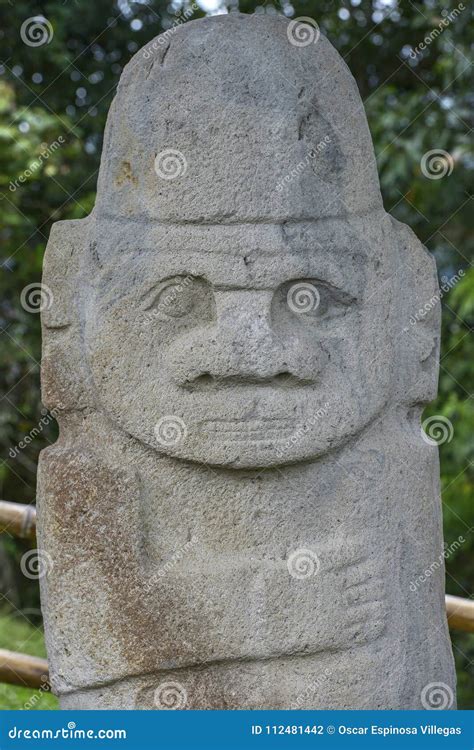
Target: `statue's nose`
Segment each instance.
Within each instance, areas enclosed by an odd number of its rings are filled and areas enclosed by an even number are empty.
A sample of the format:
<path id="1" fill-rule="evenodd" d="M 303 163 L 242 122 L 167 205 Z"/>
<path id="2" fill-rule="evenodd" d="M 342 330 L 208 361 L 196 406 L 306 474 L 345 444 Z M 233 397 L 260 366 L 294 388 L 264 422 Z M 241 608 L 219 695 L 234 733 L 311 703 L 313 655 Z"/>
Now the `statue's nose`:
<path id="1" fill-rule="evenodd" d="M 267 290 L 227 290 L 215 292 L 216 320 L 214 325 L 190 332 L 173 345 L 171 377 L 180 386 L 196 386 L 229 381 L 237 383 L 268 383 L 276 380 L 289 385 L 311 380 L 316 376 L 319 368 L 308 348 L 295 338 L 285 338 L 272 327 L 271 310 L 272 292 Z"/>
<path id="2" fill-rule="evenodd" d="M 270 314 L 272 293 L 265 290 L 216 292 L 217 334 L 222 364 L 229 375 L 260 378 L 271 377 L 277 374 L 282 366 L 282 343 L 272 330 Z"/>

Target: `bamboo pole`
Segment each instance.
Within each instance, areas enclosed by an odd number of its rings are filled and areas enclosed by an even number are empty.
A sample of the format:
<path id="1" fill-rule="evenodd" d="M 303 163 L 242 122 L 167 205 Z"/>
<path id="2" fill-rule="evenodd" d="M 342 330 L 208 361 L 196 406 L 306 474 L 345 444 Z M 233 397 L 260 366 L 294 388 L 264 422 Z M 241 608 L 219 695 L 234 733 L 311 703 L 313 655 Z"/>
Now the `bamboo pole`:
<path id="1" fill-rule="evenodd" d="M 446 595 L 446 609 L 448 620 L 448 624 L 450 628 L 467 632 L 474 632 L 474 601 L 456 596 Z"/>
<path id="2" fill-rule="evenodd" d="M 36 510 L 34 506 L 4 501 L 0 501 L 0 532 L 8 532 L 20 538 L 34 540 L 36 536 Z"/>
<path id="3" fill-rule="evenodd" d="M 46 660 L 41 658 L 0 649 L 0 682 L 24 687 L 37 688 L 42 688 L 46 691 L 49 690 L 49 679 L 48 664 Z"/>

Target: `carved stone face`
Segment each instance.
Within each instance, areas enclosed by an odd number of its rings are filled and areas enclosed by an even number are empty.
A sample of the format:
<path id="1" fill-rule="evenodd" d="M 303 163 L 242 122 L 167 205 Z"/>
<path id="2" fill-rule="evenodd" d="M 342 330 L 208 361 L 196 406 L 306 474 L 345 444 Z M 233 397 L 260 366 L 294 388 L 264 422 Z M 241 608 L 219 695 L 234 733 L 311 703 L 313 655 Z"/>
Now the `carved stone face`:
<path id="1" fill-rule="evenodd" d="M 180 458 L 218 466 L 261 467 L 316 458 L 361 430 L 385 404 L 390 372 L 386 322 L 390 289 L 376 292 L 389 270 L 380 242 L 367 238 L 361 219 L 349 222 L 338 220 L 288 224 L 152 227 L 137 235 L 136 224 L 120 222 L 106 226 L 97 242 L 98 254 L 110 258 L 96 276 L 85 315 L 88 358 L 99 400 L 108 415 L 124 430 L 159 451 Z"/>
<path id="2" fill-rule="evenodd" d="M 178 29 L 164 54 L 134 56 L 125 70 L 108 120 L 95 209 L 95 245 L 99 268 L 91 269 L 85 333 L 89 364 L 99 403 L 120 428 L 157 450 L 182 459 L 229 467 L 262 467 L 314 459 L 360 431 L 386 404 L 392 358 L 386 318 L 393 307 L 382 284 L 390 272 L 382 203 L 370 135 L 357 88 L 339 57 L 323 37 L 310 47 L 291 44 L 285 19 L 231 16 Z M 177 158 L 173 175 L 160 167 Z M 244 52 L 248 49 L 256 51 L 250 65 Z"/>

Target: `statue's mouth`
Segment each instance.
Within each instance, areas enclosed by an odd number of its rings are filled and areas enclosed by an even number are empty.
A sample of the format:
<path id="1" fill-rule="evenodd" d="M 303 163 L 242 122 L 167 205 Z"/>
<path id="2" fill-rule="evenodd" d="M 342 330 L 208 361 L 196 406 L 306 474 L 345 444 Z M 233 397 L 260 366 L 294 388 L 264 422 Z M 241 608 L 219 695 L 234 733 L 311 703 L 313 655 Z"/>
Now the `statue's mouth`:
<path id="1" fill-rule="evenodd" d="M 185 389 L 192 392 L 206 390 L 222 390 L 227 388 L 240 389 L 247 387 L 260 388 L 288 389 L 306 386 L 314 384 L 312 380 L 299 377 L 289 372 L 279 372 L 272 376 L 262 376 L 264 377 L 243 375 L 239 376 L 216 376 L 209 373 L 204 373 L 192 379 L 187 380 L 182 386 Z"/>
<path id="2" fill-rule="evenodd" d="M 207 420 L 199 424 L 199 431 L 203 437 L 215 439 L 217 437 L 224 442 L 231 441 L 245 442 L 260 441 L 264 440 L 272 442 L 276 440 L 286 440 L 295 432 L 295 425 L 292 420 L 282 419 L 260 418 L 262 419 L 221 419 Z"/>

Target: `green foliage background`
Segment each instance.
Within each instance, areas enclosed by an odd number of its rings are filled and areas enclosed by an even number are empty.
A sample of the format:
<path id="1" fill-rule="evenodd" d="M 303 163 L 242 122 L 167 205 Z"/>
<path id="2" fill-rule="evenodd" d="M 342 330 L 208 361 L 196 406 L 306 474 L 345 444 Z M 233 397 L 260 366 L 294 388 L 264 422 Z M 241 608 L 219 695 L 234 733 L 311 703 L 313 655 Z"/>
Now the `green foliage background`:
<path id="1" fill-rule="evenodd" d="M 469 598 L 474 579 L 473 429 L 474 406 L 470 389 L 473 369 L 474 271 L 469 269 L 474 252 L 472 196 L 469 191 L 473 173 L 470 50 L 472 43 L 472 13 L 468 4 L 427 0 L 314 0 L 258 5 L 252 0 L 241 0 L 239 9 L 247 13 L 283 13 L 290 17 L 312 16 L 343 56 L 355 76 L 364 101 L 374 141 L 386 210 L 411 226 L 437 259 L 440 277 L 451 277 L 462 269 L 466 275 L 443 299 L 443 335 L 439 397 L 426 413 L 444 415 L 453 423 L 454 438 L 440 447 L 446 545 L 462 537 L 466 540 L 447 560 L 447 592 Z M 0 0 L 0 145 L 1 343 L 0 498 L 28 503 L 34 501 L 36 464 L 39 451 L 56 437 L 54 420 L 28 447 L 12 459 L 8 451 L 36 426 L 43 415 L 39 387 L 40 329 L 38 316 L 24 311 L 19 300 L 24 286 L 41 279 L 42 257 L 52 222 L 82 217 L 92 210 L 105 120 L 122 69 L 134 52 L 162 31 L 182 19 L 180 8 L 157 0 L 126 1 L 74 0 L 43 2 Z M 36 584 L 19 575 L 17 564 L 26 546 L 2 535 L 3 605 L 38 624 L 38 618 L 26 613 L 39 605 Z M 460 707 L 474 707 L 474 635 L 452 633 L 458 670 Z M 54 35 L 49 44 L 36 47 L 25 45 L 20 36 L 21 23 L 32 16 L 45 16 L 52 24 Z M 441 179 L 426 179 L 420 166 L 423 155 L 433 149 L 444 149 L 453 157 L 453 172 Z M 65 142 L 14 191 L 11 186 L 47 146 L 62 137 Z M 463 11 L 413 60 L 410 54 L 454 8 Z M 0 631 L 0 648 L 9 642 L 5 626 Z"/>

